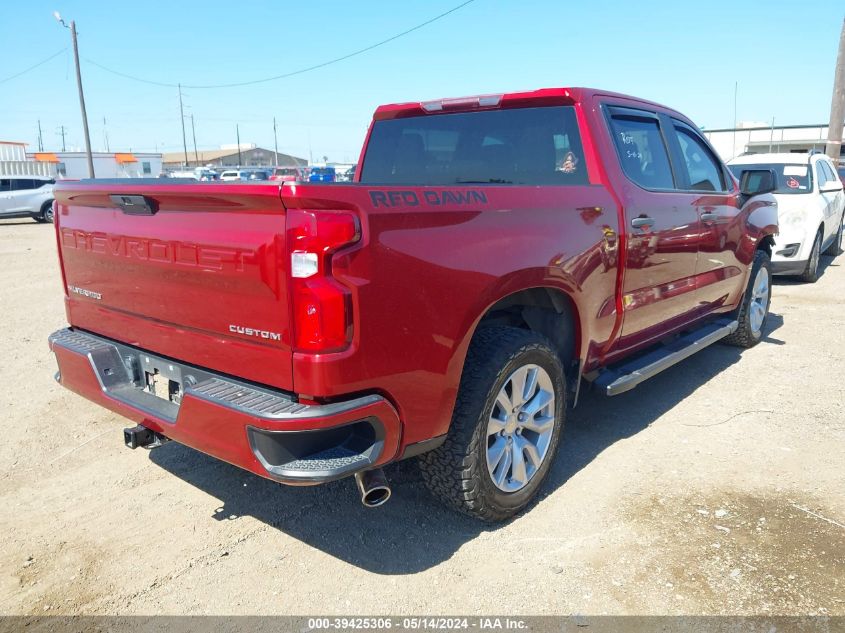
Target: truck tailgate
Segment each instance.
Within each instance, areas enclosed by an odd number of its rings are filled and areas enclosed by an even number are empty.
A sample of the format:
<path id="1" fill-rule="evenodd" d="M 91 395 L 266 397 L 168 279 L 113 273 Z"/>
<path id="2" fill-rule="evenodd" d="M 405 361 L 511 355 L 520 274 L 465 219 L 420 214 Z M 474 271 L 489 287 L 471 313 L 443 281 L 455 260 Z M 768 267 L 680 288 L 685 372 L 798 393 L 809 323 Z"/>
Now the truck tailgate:
<path id="1" fill-rule="evenodd" d="M 56 185 L 56 229 L 64 275 L 68 321 L 73 326 L 179 360 L 287 390 L 293 390 L 285 245 L 285 216 L 277 185 L 180 183 L 161 184 L 155 181 L 128 183 L 124 180 Z"/>

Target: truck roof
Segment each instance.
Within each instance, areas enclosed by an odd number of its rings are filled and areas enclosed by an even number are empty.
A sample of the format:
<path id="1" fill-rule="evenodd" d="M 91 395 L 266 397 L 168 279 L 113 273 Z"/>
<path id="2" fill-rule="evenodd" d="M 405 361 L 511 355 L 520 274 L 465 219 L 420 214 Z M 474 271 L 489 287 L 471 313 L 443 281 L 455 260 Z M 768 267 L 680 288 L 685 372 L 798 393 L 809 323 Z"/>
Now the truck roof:
<path id="1" fill-rule="evenodd" d="M 571 105 L 588 100 L 595 95 L 619 98 L 638 102 L 644 105 L 660 108 L 671 109 L 660 104 L 632 96 L 599 89 L 580 87 L 558 87 L 506 93 L 496 93 L 437 99 L 425 101 L 388 104 L 379 106 L 373 116 L 374 120 L 392 119 L 436 113 L 482 109 L 528 107 L 555 105 Z"/>

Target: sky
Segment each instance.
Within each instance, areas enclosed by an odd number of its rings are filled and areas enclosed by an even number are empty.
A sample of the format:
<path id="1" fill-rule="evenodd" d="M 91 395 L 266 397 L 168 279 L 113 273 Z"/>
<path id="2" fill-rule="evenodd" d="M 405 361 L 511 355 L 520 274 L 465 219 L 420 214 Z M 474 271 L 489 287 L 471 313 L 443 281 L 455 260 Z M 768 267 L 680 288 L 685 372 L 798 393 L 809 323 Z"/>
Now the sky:
<path id="1" fill-rule="evenodd" d="M 194 119 L 197 147 L 210 150 L 235 141 L 238 124 L 241 142 L 273 149 L 273 117 L 277 122 L 279 151 L 319 161 L 356 161 L 373 111 L 379 104 L 560 86 L 589 86 L 635 95 L 672 106 L 706 129 L 734 126 L 734 89 L 738 85 L 736 120 L 810 125 L 828 121 L 838 41 L 845 8 L 840 0 L 821 0 L 808 4 L 778 0 L 688 2 L 527 0 L 476 0 L 416 31 L 360 55 L 291 77 L 250 86 L 214 89 L 183 88 L 189 152 L 192 148 L 190 116 Z M 110 73 L 99 66 L 150 81 L 202 85 L 248 81 L 295 71 L 349 54 L 403 32 L 460 4 L 465 0 L 410 2 L 372 0 L 307 2 L 154 0 L 111 2 L 59 0 L 0 0 L 0 140 L 21 141 L 37 151 L 37 124 L 41 122 L 45 151 L 61 150 L 60 126 L 65 126 L 67 150 L 84 148 L 69 32 L 53 18 L 53 11 L 76 21 L 92 149 L 118 151 L 177 151 L 182 149 L 178 88 L 146 84 Z M 57 57 L 13 79 L 5 80 L 64 49 Z"/>

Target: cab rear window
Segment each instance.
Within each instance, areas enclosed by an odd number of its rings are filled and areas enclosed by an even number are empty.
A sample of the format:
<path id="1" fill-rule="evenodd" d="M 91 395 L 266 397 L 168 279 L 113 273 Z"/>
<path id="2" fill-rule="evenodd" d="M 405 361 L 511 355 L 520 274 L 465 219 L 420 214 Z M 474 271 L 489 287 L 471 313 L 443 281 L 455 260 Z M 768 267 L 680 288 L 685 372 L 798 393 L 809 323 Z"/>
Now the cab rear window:
<path id="1" fill-rule="evenodd" d="M 756 163 L 752 164 L 739 164 L 727 165 L 737 179 L 741 180 L 743 170 L 750 170 L 766 169 L 774 171 L 775 176 L 776 188 L 773 193 L 782 194 L 803 194 L 812 192 L 812 173 L 807 164 L 787 164 Z"/>
<path id="2" fill-rule="evenodd" d="M 440 114 L 376 121 L 371 132 L 361 173 L 361 182 L 371 184 L 457 185 L 464 184 L 580 185 L 588 183 L 581 141 L 573 107 L 557 106 Z"/>

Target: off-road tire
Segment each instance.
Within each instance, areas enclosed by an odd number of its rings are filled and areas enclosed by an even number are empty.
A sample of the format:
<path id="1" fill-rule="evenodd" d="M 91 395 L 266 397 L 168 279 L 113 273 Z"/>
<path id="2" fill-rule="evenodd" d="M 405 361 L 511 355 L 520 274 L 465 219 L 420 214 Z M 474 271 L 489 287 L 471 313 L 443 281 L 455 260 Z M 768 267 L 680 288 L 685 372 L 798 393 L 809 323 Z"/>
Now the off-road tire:
<path id="1" fill-rule="evenodd" d="M 739 324 L 738 329 L 732 334 L 723 339 L 724 343 L 745 348 L 753 347 L 762 340 L 771 301 L 771 284 L 772 278 L 770 256 L 763 250 L 757 250 L 755 255 L 746 290 L 739 308 L 734 315 Z M 769 293 L 766 305 L 766 315 L 759 332 L 755 333 L 751 325 L 749 311 L 752 298 L 753 286 L 757 277 L 758 271 L 764 267 L 768 273 Z"/>
<path id="2" fill-rule="evenodd" d="M 834 240 L 823 253 L 825 255 L 835 257 L 843 253 L 842 247 L 843 233 L 843 226 L 845 223 L 845 216 L 840 222 L 840 223 Z"/>
<path id="3" fill-rule="evenodd" d="M 820 229 L 816 235 L 812 246 L 811 253 L 804 271 L 799 276 L 800 280 L 807 283 L 814 283 L 818 280 L 819 275 L 822 233 Z"/>
<path id="4" fill-rule="evenodd" d="M 563 366 L 558 355 L 547 338 L 532 331 L 510 327 L 481 328 L 475 335 L 469 349 L 450 428 L 445 441 L 441 446 L 420 456 L 418 461 L 423 479 L 431 492 L 448 506 L 473 517 L 490 522 L 507 520 L 529 504 L 542 484 L 555 458 L 566 411 L 566 384 Z M 504 492 L 495 486 L 487 467 L 487 427 L 497 394 L 512 372 L 531 362 L 546 370 L 551 378 L 555 393 L 555 425 L 546 455 L 536 472 L 524 488 L 512 493 Z"/>

